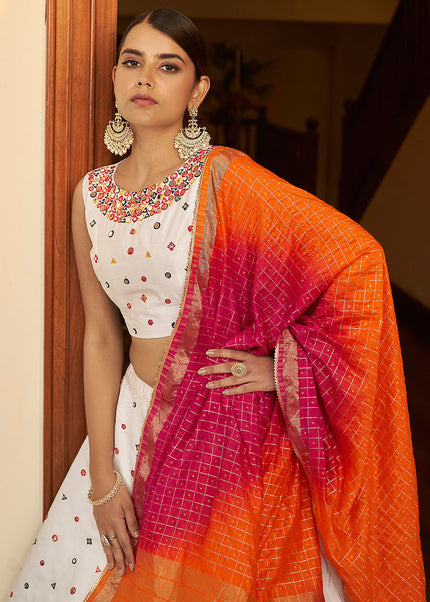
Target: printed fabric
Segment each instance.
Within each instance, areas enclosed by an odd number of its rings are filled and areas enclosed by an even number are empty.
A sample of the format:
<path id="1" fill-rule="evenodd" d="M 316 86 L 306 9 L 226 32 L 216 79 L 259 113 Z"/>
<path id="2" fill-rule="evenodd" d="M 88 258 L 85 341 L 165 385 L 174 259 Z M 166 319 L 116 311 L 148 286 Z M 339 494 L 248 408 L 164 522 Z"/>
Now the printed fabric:
<path id="1" fill-rule="evenodd" d="M 239 152 L 220 148 L 211 151 L 203 172 L 184 299 L 169 348 L 159 374 L 142 434 L 135 474 L 133 495 L 140 526 L 135 569 L 119 580 L 118 571 L 106 572 L 87 600 L 155 601 L 293 602 L 323 602 L 320 553 L 321 547 L 343 582 L 345 599 L 357 601 L 425 601 L 414 467 L 398 338 L 384 257 L 380 246 L 358 225 L 318 199 L 276 177 Z M 207 363 L 206 349 L 222 347 L 247 350 L 259 356 L 275 353 L 278 394 L 259 392 L 230 396 L 206 388 L 207 379 L 196 372 Z"/>
<path id="2" fill-rule="evenodd" d="M 84 441 L 64 479 L 27 556 L 9 596 L 10 602 L 82 602 L 98 582 L 106 563 L 106 556 L 100 540 L 100 535 L 87 494 L 91 485 L 89 471 L 89 446 L 87 437 Z M 152 388 L 138 377 L 130 364 L 122 380 L 117 404 L 114 434 L 114 468 L 121 473 L 125 485 L 131 492 L 133 483 L 136 454 L 142 427 L 148 411 L 152 392 Z"/>
<path id="3" fill-rule="evenodd" d="M 137 338 L 153 338 L 171 335 L 179 310 L 184 288 L 195 204 L 202 167 L 207 150 L 201 150 L 190 158 L 172 174 L 160 182 L 140 191 L 130 192 L 118 187 L 115 182 L 116 164 L 95 169 L 86 175 L 83 182 L 83 194 L 87 227 L 92 244 L 90 255 L 93 268 L 103 290 L 120 309 L 130 334 Z"/>

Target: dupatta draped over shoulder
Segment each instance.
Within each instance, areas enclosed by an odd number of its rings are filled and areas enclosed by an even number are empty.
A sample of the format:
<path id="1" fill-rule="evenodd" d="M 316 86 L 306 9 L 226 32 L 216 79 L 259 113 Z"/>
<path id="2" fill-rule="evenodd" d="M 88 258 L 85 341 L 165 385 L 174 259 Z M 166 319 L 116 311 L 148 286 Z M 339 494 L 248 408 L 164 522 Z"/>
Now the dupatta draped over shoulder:
<path id="1" fill-rule="evenodd" d="M 324 601 L 321 572 L 321 547 L 343 581 L 346 599 L 357 601 L 425 600 L 418 517 L 415 473 L 399 344 L 387 272 L 382 249 L 366 231 L 328 205 L 270 173 L 236 150 L 217 148 L 210 153 L 202 177 L 183 303 L 172 341 L 161 368 L 138 451 L 133 496 L 140 525 L 135 570 L 119 579 L 117 571 L 107 572 L 87 600 L 133 600 L 255 602 L 276 601 L 307 602 Z M 275 354 L 277 393 L 252 393 L 230 396 L 205 388 L 207 379 L 196 372 L 210 361 L 205 354 L 207 349 L 223 347 L 246 350 L 258 355 Z"/>

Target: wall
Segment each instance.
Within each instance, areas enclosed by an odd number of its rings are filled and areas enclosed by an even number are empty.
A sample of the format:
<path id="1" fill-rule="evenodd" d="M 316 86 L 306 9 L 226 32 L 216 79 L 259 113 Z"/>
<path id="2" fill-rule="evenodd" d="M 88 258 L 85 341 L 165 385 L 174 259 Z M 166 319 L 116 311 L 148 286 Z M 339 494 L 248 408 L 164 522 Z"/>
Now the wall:
<path id="1" fill-rule="evenodd" d="M 361 223 L 384 247 L 392 281 L 403 290 L 430 309 L 430 238 L 429 234 L 430 214 L 428 171 L 429 167 L 430 115 L 430 96 L 420 112 L 364 215 Z"/>
<path id="2" fill-rule="evenodd" d="M 341 161 L 344 107 L 345 100 L 356 100 L 360 95 L 362 88 L 374 59 L 377 54 L 387 28 L 385 25 L 339 24 L 336 28 L 335 48 L 332 66 L 332 76 L 329 131 L 328 150 L 329 158 L 326 175 L 327 197 L 333 205 L 337 206 Z"/>
<path id="3" fill-rule="evenodd" d="M 399 0 L 347 0 L 314 0 L 310 1 L 292 0 L 266 0 L 262 2 L 258 0 L 217 0 L 217 2 L 208 2 L 192 0 L 154 0 L 144 6 L 140 0 L 118 0 L 119 13 L 135 15 L 149 8 L 165 7 L 177 10 L 192 18 L 212 18 L 278 20 L 343 23 L 389 23 Z"/>
<path id="4" fill-rule="evenodd" d="M 2 86 L 0 97 L 1 124 L 0 175 L 2 186 L 2 207 L 5 219 L 0 238 L 0 277 L 2 293 L 0 297 L 0 393 L 1 407 L 0 436 L 3 460 L 0 493 L 0 507 L 2 544 L 0 554 L 0 600 L 6 600 L 20 564 L 30 546 L 41 522 L 42 510 L 42 432 L 43 408 L 42 385 L 43 361 L 43 225 L 44 207 L 43 190 L 44 166 L 45 0 L 0 0 L 0 79 Z"/>
<path id="5" fill-rule="evenodd" d="M 268 121 L 284 127 L 300 131 L 306 131 L 306 119 L 312 117 L 319 121 L 319 153 L 317 183 L 317 194 L 325 199 L 327 195 L 326 182 L 328 130 L 331 76 L 336 28 L 331 24 L 293 23 L 268 21 L 260 22 L 253 21 L 210 19 L 196 19 L 195 21 L 202 33 L 209 51 L 213 43 L 225 41 L 230 47 L 238 46 L 243 53 L 244 60 L 255 59 L 267 64 L 258 81 L 259 85 L 270 84 L 270 88 L 262 100 L 253 99 L 267 106 L 267 117 Z M 220 77 L 215 71 L 210 73 L 214 80 Z"/>
<path id="6" fill-rule="evenodd" d="M 204 37 L 209 51 L 213 43 L 225 41 L 228 45 L 240 47 L 245 60 L 256 58 L 267 65 L 258 84 L 270 83 L 271 87 L 262 101 L 267 108 L 267 118 L 272 123 L 304 132 L 307 118 L 312 117 L 318 121 L 319 145 L 318 154 L 317 195 L 333 204 L 337 204 L 342 137 L 343 102 L 348 98 L 354 99 L 358 97 L 374 57 L 377 53 L 386 29 L 386 25 L 366 24 L 295 23 L 279 21 L 266 21 L 210 19 L 194 19 Z M 211 77 L 216 78 L 217 74 L 211 72 Z"/>

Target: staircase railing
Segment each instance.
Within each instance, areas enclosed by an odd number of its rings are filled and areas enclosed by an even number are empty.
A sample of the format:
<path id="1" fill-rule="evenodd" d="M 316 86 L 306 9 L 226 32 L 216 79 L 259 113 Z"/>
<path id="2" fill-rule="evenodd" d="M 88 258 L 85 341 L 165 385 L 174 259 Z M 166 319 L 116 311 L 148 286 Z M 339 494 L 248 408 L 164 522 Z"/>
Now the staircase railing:
<path id="1" fill-rule="evenodd" d="M 379 52 L 370 71 L 360 96 L 356 102 L 346 104 L 347 113 L 344 119 L 342 165 L 339 193 L 340 209 L 355 219 L 359 220 L 377 189 L 419 111 L 430 92 L 430 0 L 402 0 L 387 31 Z"/>

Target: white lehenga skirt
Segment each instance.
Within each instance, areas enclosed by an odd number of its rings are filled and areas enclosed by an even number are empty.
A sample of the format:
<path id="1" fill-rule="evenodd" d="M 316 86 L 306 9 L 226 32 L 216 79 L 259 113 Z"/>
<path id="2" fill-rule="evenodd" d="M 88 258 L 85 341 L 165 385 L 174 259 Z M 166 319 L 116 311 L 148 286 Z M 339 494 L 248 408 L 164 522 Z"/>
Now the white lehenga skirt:
<path id="1" fill-rule="evenodd" d="M 106 559 L 87 494 L 90 487 L 88 439 L 82 445 L 59 490 L 10 594 L 10 599 L 20 601 L 45 602 L 53 601 L 62 602 L 69 600 L 83 601 L 97 583 L 106 565 Z M 142 428 L 151 400 L 152 388 L 136 376 L 131 363 L 122 381 L 116 412 L 114 466 L 121 474 L 125 483 L 131 492 L 136 456 Z"/>
<path id="2" fill-rule="evenodd" d="M 82 602 L 98 582 L 106 565 L 106 559 L 87 494 L 90 487 L 88 441 L 86 438 L 61 486 L 10 594 L 10 599 L 22 602 L 64 602 L 68 600 Z M 142 428 L 150 405 L 153 388 L 137 377 L 131 363 L 122 381 L 116 412 L 114 468 L 120 472 L 127 487 L 132 489 L 136 456 Z M 335 570 L 322 553 L 321 558 L 325 602 L 344 602 L 343 585 Z"/>

